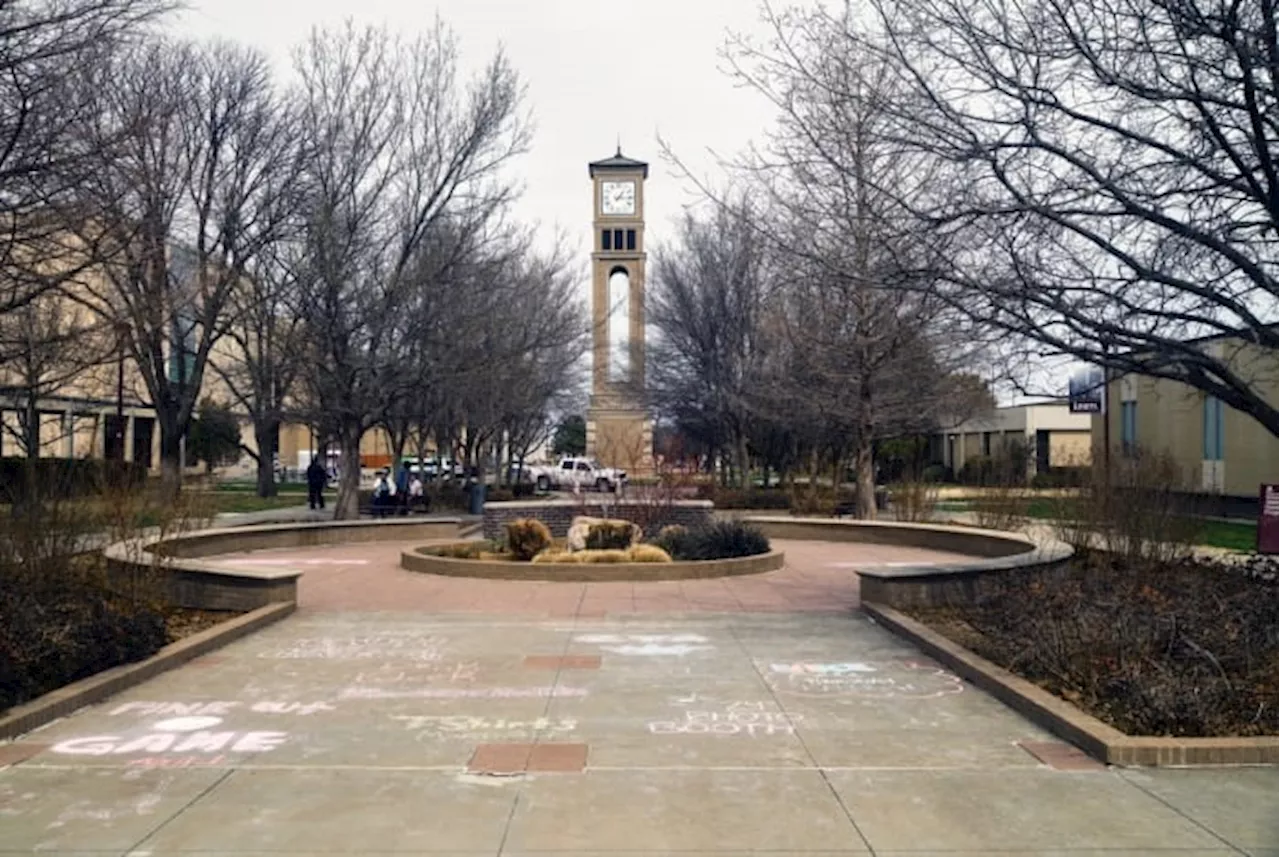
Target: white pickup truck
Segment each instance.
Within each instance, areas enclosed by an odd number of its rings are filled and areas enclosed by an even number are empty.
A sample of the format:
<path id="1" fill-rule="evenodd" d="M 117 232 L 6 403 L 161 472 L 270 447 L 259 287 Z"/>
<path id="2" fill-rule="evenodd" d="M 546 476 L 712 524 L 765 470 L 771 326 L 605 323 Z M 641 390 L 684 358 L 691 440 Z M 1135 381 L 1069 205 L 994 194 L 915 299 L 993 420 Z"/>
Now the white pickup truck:
<path id="1" fill-rule="evenodd" d="M 545 491 L 556 489 L 587 489 L 594 488 L 603 492 L 614 492 L 627 478 L 625 471 L 613 468 L 605 468 L 591 458 L 563 458 L 557 466 L 532 467 L 527 469 L 538 490 Z"/>

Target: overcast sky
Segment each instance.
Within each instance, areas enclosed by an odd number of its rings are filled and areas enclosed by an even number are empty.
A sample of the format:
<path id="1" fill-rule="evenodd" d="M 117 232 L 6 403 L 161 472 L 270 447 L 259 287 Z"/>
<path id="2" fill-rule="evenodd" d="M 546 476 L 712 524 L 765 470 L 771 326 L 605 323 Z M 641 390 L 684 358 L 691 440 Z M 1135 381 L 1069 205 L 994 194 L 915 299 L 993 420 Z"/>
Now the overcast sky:
<path id="1" fill-rule="evenodd" d="M 758 141 L 774 121 L 774 111 L 758 93 L 739 87 L 725 71 L 720 51 L 731 32 L 761 38 L 767 35 L 756 0 L 648 0 L 628 3 L 587 0 L 439 0 L 435 4 L 402 0 L 190 0 L 191 8 L 170 21 L 173 30 L 198 38 L 217 36 L 260 47 L 273 60 L 282 83 L 291 76 L 291 50 L 316 26 L 337 27 L 350 17 L 356 24 L 384 25 L 409 36 L 428 29 L 437 14 L 456 32 L 464 70 L 480 68 L 501 44 L 526 85 L 536 130 L 530 151 L 515 166 L 525 193 L 514 211 L 518 220 L 540 225 L 540 240 L 548 243 L 558 227 L 574 249 L 583 298 L 589 294 L 592 202 L 586 163 L 612 155 L 620 137 L 624 154 L 651 163 L 645 198 L 650 250 L 672 234 L 672 224 L 684 207 L 697 202 L 696 188 L 660 158 L 659 134 L 694 175 L 716 182 L 724 177 L 717 158 L 731 158 L 754 139 Z M 1057 381 L 1038 373 L 1037 387 Z M 1001 390 L 1002 404 L 1021 398 Z"/>
<path id="2" fill-rule="evenodd" d="M 770 124 L 773 112 L 757 94 L 738 88 L 721 70 L 717 53 L 729 31 L 760 30 L 754 0 L 647 0 L 643 3 L 576 0 L 441 0 L 436 3 L 405 0 L 308 0 L 193 0 L 191 9 L 174 20 L 174 29 L 194 37 L 219 36 L 260 47 L 273 59 L 283 81 L 289 73 L 291 49 L 315 26 L 338 26 L 348 17 L 358 24 L 384 24 L 407 35 L 428 29 L 436 13 L 458 34 L 464 68 L 480 67 L 502 44 L 525 83 L 537 130 L 530 150 L 517 165 L 526 192 L 515 213 L 520 220 L 540 223 L 546 240 L 558 225 L 574 243 L 584 281 L 589 277 L 591 198 L 586 163 L 613 155 L 619 136 L 626 155 L 651 162 L 650 178 L 645 188 L 649 246 L 670 234 L 670 223 L 693 198 L 690 190 L 659 157 L 657 134 L 669 141 L 683 161 L 700 174 L 715 173 L 715 160 L 707 150 L 731 155 Z"/>

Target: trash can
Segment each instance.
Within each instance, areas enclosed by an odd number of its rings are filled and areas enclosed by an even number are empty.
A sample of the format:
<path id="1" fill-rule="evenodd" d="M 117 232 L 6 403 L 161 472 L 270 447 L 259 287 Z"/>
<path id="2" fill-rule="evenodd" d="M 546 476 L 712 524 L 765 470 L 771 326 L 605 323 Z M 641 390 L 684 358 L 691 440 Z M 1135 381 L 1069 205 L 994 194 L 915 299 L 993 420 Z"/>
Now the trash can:
<path id="1" fill-rule="evenodd" d="M 483 510 L 486 492 L 486 487 L 485 483 L 473 482 L 469 489 L 470 494 L 469 499 L 469 513 L 472 515 L 479 515 L 483 514 Z"/>

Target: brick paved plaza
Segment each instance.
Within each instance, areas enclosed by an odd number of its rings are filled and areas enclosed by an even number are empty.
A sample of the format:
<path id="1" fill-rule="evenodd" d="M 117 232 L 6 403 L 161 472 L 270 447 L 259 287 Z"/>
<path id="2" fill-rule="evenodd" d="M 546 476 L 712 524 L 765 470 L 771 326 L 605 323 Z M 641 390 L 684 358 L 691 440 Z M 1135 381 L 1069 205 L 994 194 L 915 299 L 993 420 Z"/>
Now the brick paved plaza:
<path id="1" fill-rule="evenodd" d="M 939 561 L 947 555 L 868 546 L 781 542 L 789 568 L 756 577 L 650 584 L 568 584 L 443 580 L 396 568 L 397 544 L 256 553 L 254 559 L 305 568 L 299 613 L 256 634 L 0 748 L 0 818 L 0 854 L 137 855 L 427 854 L 454 857 L 602 857 L 606 855 L 1064 855 L 1197 857 L 1276 854 L 1276 769 L 1106 770 L 921 655 L 858 613 L 854 564 Z"/>

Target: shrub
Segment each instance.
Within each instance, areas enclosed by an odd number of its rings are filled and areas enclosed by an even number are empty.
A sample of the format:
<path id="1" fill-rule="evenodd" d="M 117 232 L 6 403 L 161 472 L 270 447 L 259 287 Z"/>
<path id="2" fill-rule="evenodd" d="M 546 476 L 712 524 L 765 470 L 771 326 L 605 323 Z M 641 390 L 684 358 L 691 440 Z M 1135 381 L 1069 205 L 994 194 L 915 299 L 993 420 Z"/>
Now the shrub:
<path id="1" fill-rule="evenodd" d="M 451 481 L 445 482 L 438 480 L 428 486 L 426 493 L 430 500 L 430 508 L 438 510 L 455 510 L 468 511 L 470 498 L 464 487 Z"/>
<path id="2" fill-rule="evenodd" d="M 1038 489 L 1069 488 L 1081 487 L 1088 482 L 1089 467 L 1067 466 L 1065 467 L 1054 467 L 1045 472 L 1036 473 L 1032 478 L 1031 483 L 1032 487 Z"/>
<path id="3" fill-rule="evenodd" d="M 664 527 L 650 543 L 672 557 L 679 559 L 689 559 L 694 552 L 693 544 L 695 539 L 688 527 L 677 525 Z"/>
<path id="4" fill-rule="evenodd" d="M 672 557 L 663 549 L 654 544 L 633 544 L 628 551 L 629 562 L 646 563 L 667 563 L 672 562 Z"/>
<path id="5" fill-rule="evenodd" d="M 505 524 L 507 548 L 518 561 L 530 561 L 538 554 L 552 545 L 552 537 L 550 531 L 541 521 L 534 519 L 519 519 Z"/>
<path id="6" fill-rule="evenodd" d="M 757 528 L 741 521 L 734 520 L 711 523 L 705 526 L 684 530 L 664 529 L 652 543 L 665 551 L 674 559 L 685 561 L 722 559 L 756 555 L 769 552 L 770 547 L 767 537 Z"/>
<path id="7" fill-rule="evenodd" d="M 769 541 L 762 531 L 752 525 L 739 521 L 730 521 L 714 522 L 698 530 L 696 537 L 704 559 L 719 559 L 749 556 L 767 553 L 770 548 Z"/>
<path id="8" fill-rule="evenodd" d="M 949 472 L 945 465 L 938 463 L 934 463 L 925 467 L 921 477 L 922 481 L 932 483 L 941 483 L 948 480 Z"/>
<path id="9" fill-rule="evenodd" d="M 774 489 L 741 489 L 713 487 L 709 497 L 717 508 L 725 509 L 784 510 L 791 508 L 792 504 L 791 498 L 785 491 Z"/>
<path id="10" fill-rule="evenodd" d="M 892 501 L 892 508 L 898 520 L 913 522 L 927 521 L 931 519 L 938 496 L 938 489 L 936 484 L 924 481 L 904 481 L 890 486 L 890 494 Z"/>
<path id="11" fill-rule="evenodd" d="M 1094 547 L 1143 563 L 1167 563 L 1190 557 L 1202 523 L 1185 514 L 1185 495 L 1181 492 L 1182 474 L 1178 463 L 1168 453 L 1154 453 L 1139 449 L 1130 455 L 1113 458 L 1109 474 L 1099 467 L 1078 497 L 1065 499 L 1059 512 L 1058 537 L 1078 547 Z"/>
<path id="12" fill-rule="evenodd" d="M 629 521 L 601 521 L 590 526 L 585 541 L 586 550 L 619 550 L 624 551 L 632 545 L 635 538 L 635 526 Z"/>
<path id="13" fill-rule="evenodd" d="M 43 458 L 33 460 L 16 457 L 0 458 L 0 503 L 14 504 L 24 501 L 28 487 L 40 495 L 35 500 L 41 502 L 97 495 L 106 492 L 137 489 L 145 483 L 148 470 L 143 463 L 93 459 Z"/>

